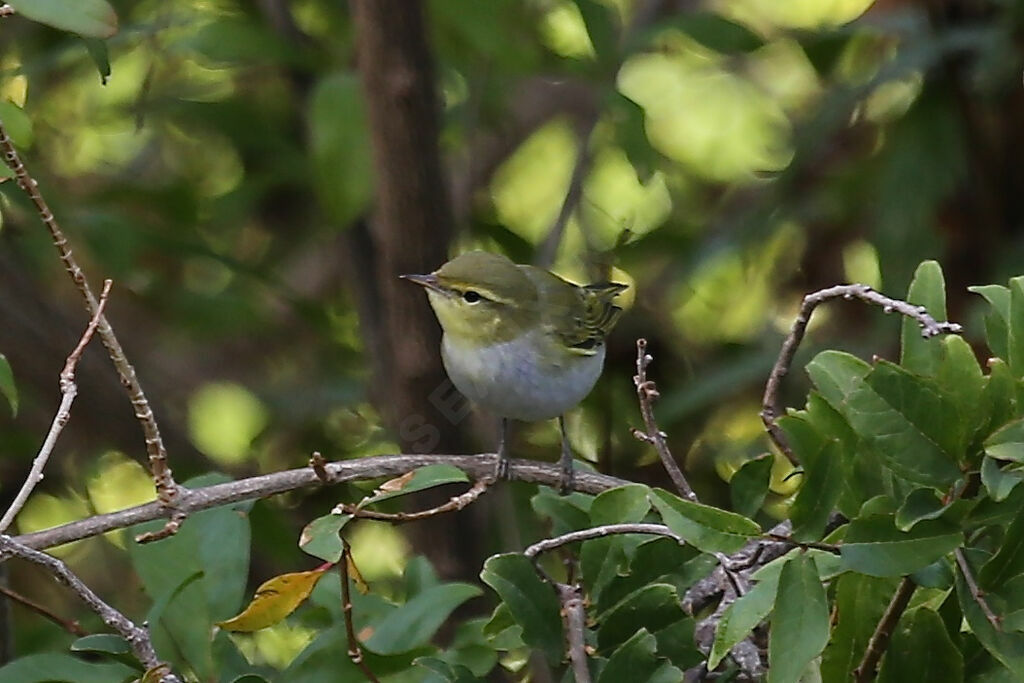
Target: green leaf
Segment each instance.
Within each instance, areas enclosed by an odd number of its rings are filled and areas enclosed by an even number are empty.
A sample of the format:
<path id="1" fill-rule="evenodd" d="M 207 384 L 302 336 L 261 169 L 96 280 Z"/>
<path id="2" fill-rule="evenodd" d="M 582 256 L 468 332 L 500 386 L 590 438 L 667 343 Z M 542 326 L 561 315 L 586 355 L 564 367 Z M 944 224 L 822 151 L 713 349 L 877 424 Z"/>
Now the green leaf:
<path id="1" fill-rule="evenodd" d="M 20 15 L 31 20 L 87 37 L 98 38 L 109 38 L 118 32 L 118 22 L 116 14 L 111 6 L 104 0 L 76 0 L 72 9 L 66 0 L 8 0 L 8 4 L 14 8 Z"/>
<path id="2" fill-rule="evenodd" d="M 697 647 L 694 639 L 695 621 L 692 617 L 684 617 L 684 618 L 654 633 L 657 643 L 657 650 L 658 654 L 668 659 L 671 664 L 683 670 L 689 669 L 702 663 L 705 659 L 705 655 Z"/>
<path id="3" fill-rule="evenodd" d="M 996 459 L 1024 463 L 1024 418 L 1009 423 L 999 429 L 987 438 L 984 443 L 984 452 L 989 456 Z"/>
<path id="4" fill-rule="evenodd" d="M 806 367 L 807 372 L 815 386 L 824 398 L 833 408 L 842 413 L 842 407 L 846 397 L 862 385 L 864 379 L 871 370 L 871 366 L 860 359 L 848 353 L 836 351 L 825 351 L 818 354 Z"/>
<path id="5" fill-rule="evenodd" d="M 615 580 L 626 567 L 628 563 L 621 537 L 617 536 L 610 536 L 590 540 L 583 543 L 580 549 L 580 568 L 583 582 L 592 603 L 599 604 L 604 590 Z"/>
<path id="6" fill-rule="evenodd" d="M 959 547 L 963 541 L 963 536 L 959 529 L 941 520 L 929 520 L 918 523 L 908 533 L 895 528 L 893 515 L 875 515 L 852 520 L 841 548 L 842 565 L 847 569 L 872 576 L 903 576 L 925 567 Z"/>
<path id="7" fill-rule="evenodd" d="M 804 473 L 804 478 L 790 511 L 793 527 L 792 536 L 801 541 L 819 540 L 824 533 L 829 516 L 835 508 L 841 494 L 844 478 L 844 468 L 842 446 L 838 439 L 825 439 L 809 421 L 799 414 L 782 416 L 777 424 L 784 430 L 800 460 Z"/>
<path id="8" fill-rule="evenodd" d="M 990 432 L 1002 427 L 1018 416 L 1018 400 L 1017 396 L 1018 382 L 1013 377 L 1006 362 L 1000 359 L 989 359 L 989 373 L 986 379 L 982 400 L 982 412 L 988 414 L 989 419 L 985 429 Z"/>
<path id="9" fill-rule="evenodd" d="M 347 226 L 367 209 L 372 197 L 374 176 L 369 139 L 369 130 L 363 98 L 357 76 L 349 73 L 328 76 L 316 85 L 310 100 L 309 124 L 310 128 L 309 141 L 314 172 L 314 189 L 330 220 L 337 226 Z"/>
<path id="10" fill-rule="evenodd" d="M 116 681 L 132 680 L 138 677 L 138 671 L 124 664 L 111 662 L 87 662 L 73 656 L 61 653 L 29 654 L 0 667 L 0 679 L 6 683 L 52 683 L 58 681 L 78 683 L 109 683 Z"/>
<path id="11" fill-rule="evenodd" d="M 896 527 L 902 531 L 907 531 L 920 521 L 939 518 L 949 506 L 948 502 L 944 504 L 933 488 L 917 488 L 910 493 L 896 512 L 895 521 Z"/>
<path id="12" fill-rule="evenodd" d="M 22 108 L 8 100 L 0 99 L 0 119 L 3 123 L 9 136 L 16 146 L 23 148 L 31 147 L 34 139 L 32 121 Z"/>
<path id="13" fill-rule="evenodd" d="M 940 616 L 931 609 L 920 608 L 911 611 L 900 620 L 882 660 L 877 683 L 902 683 L 915 680 L 920 681 L 958 683 L 964 680 L 964 657 L 950 637 Z"/>
<path id="14" fill-rule="evenodd" d="M 595 0 L 573 0 L 579 10 L 582 17 L 599 63 L 606 66 L 611 66 L 617 62 L 617 33 L 612 7 Z"/>
<path id="15" fill-rule="evenodd" d="M 771 624 L 768 653 L 769 661 L 768 683 L 795 683 L 800 680 L 805 668 L 824 650 L 829 638 L 829 615 L 825 592 L 813 560 L 805 554 L 799 554 L 787 562 L 781 571 Z"/>
<path id="16" fill-rule="evenodd" d="M 654 680 L 656 674 L 666 675 L 659 671 L 665 666 L 665 662 L 656 656 L 657 640 L 646 628 L 640 628 L 633 636 L 610 656 L 606 665 L 597 679 L 597 683 L 620 683 L 624 681 L 647 681 Z M 683 680 L 683 672 L 671 667 L 675 671 L 670 671 L 673 677 L 667 680 Z"/>
<path id="17" fill-rule="evenodd" d="M 995 658 L 1012 672 L 1024 671 L 1024 635 L 1013 632 L 999 631 L 989 622 L 980 606 L 970 590 L 959 566 L 956 566 L 956 591 L 961 610 L 972 632 L 984 648 Z M 970 559 L 976 554 L 969 552 L 967 554 L 969 564 L 973 564 Z"/>
<path id="18" fill-rule="evenodd" d="M 732 553 L 742 548 L 748 540 L 761 533 L 761 528 L 753 521 L 740 515 L 697 503 L 683 500 L 661 489 L 655 489 L 651 501 L 660 513 L 666 525 L 682 538 L 704 552 L 719 552 Z"/>
<path id="19" fill-rule="evenodd" d="M 692 585 L 709 574 L 718 563 L 714 556 L 700 553 L 692 546 L 679 544 L 670 538 L 647 537 L 635 549 L 628 561 L 628 572 L 623 576 L 612 577 L 607 587 L 600 595 L 600 599 L 607 604 L 614 604 L 630 593 L 652 583 L 670 583 L 676 587 L 678 593 L 682 594 Z"/>
<path id="20" fill-rule="evenodd" d="M 847 681 L 852 679 L 852 674 L 862 658 L 868 642 L 890 601 L 897 586 L 897 580 L 890 578 L 879 578 L 851 572 L 846 572 L 839 577 L 836 585 L 835 610 L 836 623 L 829 643 L 822 656 L 821 676 L 823 681 Z"/>
<path id="21" fill-rule="evenodd" d="M 773 457 L 769 454 L 763 454 L 744 463 L 733 475 L 729 482 L 732 507 L 737 513 L 752 518 L 759 510 L 767 494 L 773 461 Z"/>
<path id="22" fill-rule="evenodd" d="M 901 359 L 900 364 L 910 372 L 924 376 L 936 376 L 941 362 L 942 350 L 937 340 L 922 337 L 920 325 L 911 318 L 904 316 L 902 320 L 901 337 Z M 908 291 L 907 301 L 913 304 L 924 306 L 929 314 L 937 321 L 946 321 L 946 301 L 945 284 L 941 268 L 936 261 L 924 261 L 918 266 Z"/>
<path id="23" fill-rule="evenodd" d="M 778 584 L 778 576 L 774 580 L 761 581 L 726 608 L 717 626 L 707 665 L 709 670 L 714 670 L 729 653 L 734 646 L 741 641 L 759 624 L 768 616 L 775 602 Z"/>
<path id="24" fill-rule="evenodd" d="M 597 635 L 598 650 L 603 654 L 608 654 L 635 634 L 637 625 L 641 624 L 650 631 L 658 631 L 686 617 L 682 609 L 679 596 L 674 586 L 666 584 L 653 584 L 644 587 L 627 596 L 613 606 L 597 616 L 599 624 Z"/>
<path id="25" fill-rule="evenodd" d="M 1008 355 L 1006 359 L 1013 376 L 1019 379 L 1024 376 L 1024 275 L 1009 279 L 1010 300 L 1008 324 Z"/>
<path id="26" fill-rule="evenodd" d="M 385 655 L 406 652 L 428 644 L 432 636 L 454 610 L 464 602 L 483 593 L 477 586 L 463 583 L 446 583 L 427 589 L 390 613 L 374 626 L 373 634 L 365 643 L 366 648 L 379 654 Z"/>
<path id="27" fill-rule="evenodd" d="M 113 634 L 92 634 L 77 639 L 71 644 L 70 649 L 73 652 L 95 652 L 113 655 L 125 655 L 131 653 L 131 648 L 127 641 L 121 636 Z"/>
<path id="28" fill-rule="evenodd" d="M 583 494 L 575 493 L 562 497 L 549 488 L 543 488 L 530 499 L 531 506 L 536 513 L 552 520 L 552 533 L 558 535 L 591 527 L 589 509 L 593 501 L 591 497 Z"/>
<path id="29" fill-rule="evenodd" d="M 99 73 L 103 85 L 107 85 L 107 81 L 111 74 L 111 69 L 106 41 L 94 38 L 83 38 L 83 41 L 91 58 Z"/>
<path id="30" fill-rule="evenodd" d="M 399 477 L 390 480 L 379 486 L 373 495 L 361 501 L 358 507 L 362 507 L 427 489 L 447 484 L 469 482 L 469 477 L 462 470 L 454 466 L 446 464 L 436 464 L 418 468 Z"/>
<path id="31" fill-rule="evenodd" d="M 1012 469 L 1013 465 L 1004 469 L 1000 467 L 999 461 L 989 456 L 985 456 L 982 461 L 981 472 L 981 480 L 993 501 L 1000 502 L 1006 499 L 1013 490 L 1024 478 L 1024 472 L 1017 469 Z"/>
<path id="32" fill-rule="evenodd" d="M 986 384 L 986 380 L 971 347 L 960 335 L 948 335 L 941 339 L 942 358 L 937 379 L 938 383 L 943 390 L 943 397 L 953 406 L 955 417 L 952 425 L 955 438 L 953 448 L 955 452 L 965 455 L 988 416 L 984 411 L 983 397 Z"/>
<path id="33" fill-rule="evenodd" d="M 743 25 L 710 11 L 694 11 L 677 14 L 672 20 L 658 24 L 654 29 L 660 31 L 667 27 L 671 27 L 681 31 L 704 46 L 722 54 L 742 54 L 755 51 L 765 44 L 762 38 Z"/>
<path id="34" fill-rule="evenodd" d="M 520 554 L 511 553 L 489 557 L 481 573 L 481 579 L 495 591 L 508 607 L 510 613 L 523 630 L 523 640 L 531 647 L 542 651 L 553 665 L 562 659 L 563 628 L 560 613 L 560 603 L 552 588 L 541 580 L 529 559 Z"/>
<path id="35" fill-rule="evenodd" d="M 987 300 L 991 307 L 991 311 L 985 315 L 986 338 L 989 348 L 997 358 L 1008 359 L 1008 352 L 1010 305 L 1010 289 L 999 285 L 969 286 L 968 291 L 981 295 Z"/>
<path id="36" fill-rule="evenodd" d="M 997 552 L 983 566 L 978 575 L 979 585 L 988 590 L 995 590 L 1000 588 L 1009 580 L 1024 573 L 1024 517 L 1017 516 L 1008 527 Z"/>
<path id="37" fill-rule="evenodd" d="M 12 412 L 12 417 L 16 417 L 19 403 L 17 389 L 11 368 L 5 356 L 0 353 L 0 391 L 6 398 Z"/>
<path id="38" fill-rule="evenodd" d="M 339 534 L 340 530 L 352 519 L 352 515 L 332 513 L 315 519 L 306 525 L 302 531 L 299 541 L 299 547 L 308 554 L 332 563 L 337 563 L 343 555 L 344 544 Z"/>
<path id="39" fill-rule="evenodd" d="M 466 667 L 458 664 L 454 665 L 435 657 L 420 657 L 413 661 L 416 666 L 429 671 L 437 675 L 443 681 L 447 683 L 476 683 L 479 679 L 473 672 Z"/>
<path id="40" fill-rule="evenodd" d="M 629 484 L 604 491 L 594 498 L 590 508 L 590 521 L 595 525 L 601 525 L 640 522 L 650 509 L 651 504 L 648 497 L 650 492 L 649 487 L 639 484 Z"/>

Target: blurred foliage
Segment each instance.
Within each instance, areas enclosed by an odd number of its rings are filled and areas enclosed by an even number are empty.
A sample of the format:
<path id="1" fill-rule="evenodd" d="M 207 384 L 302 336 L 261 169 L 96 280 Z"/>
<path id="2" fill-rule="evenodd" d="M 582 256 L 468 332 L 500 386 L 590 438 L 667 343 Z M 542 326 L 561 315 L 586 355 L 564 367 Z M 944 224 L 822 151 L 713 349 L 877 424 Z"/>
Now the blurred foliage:
<path id="1" fill-rule="evenodd" d="M 659 419 L 705 502 L 728 506 L 739 485 L 764 495 L 758 518 L 785 517 L 794 501 L 788 472 L 743 464 L 767 451 L 755 412 L 763 382 L 804 292 L 848 280 L 902 293 L 922 258 L 944 263 L 951 318 L 967 323 L 966 340 L 978 346 L 987 321 L 966 286 L 1007 280 L 1023 260 L 1021 33 L 1024 9 L 1019 1 L 909 3 L 898 0 L 711 0 L 700 2 L 625 0 L 431 0 L 426 4 L 443 112 L 442 145 L 456 202 L 457 232 L 452 251 L 482 246 L 530 262 L 552 229 L 579 159 L 588 157 L 579 200 L 558 246 L 555 270 L 580 281 L 608 275 L 634 283 L 632 306 L 612 337 L 604 379 L 569 422 L 573 447 L 602 472 L 658 484 L 666 480 L 649 448 L 631 437 L 627 427 L 638 424 L 632 380 L 636 336 L 650 339 L 660 391 Z M 156 407 L 176 472 L 188 477 L 216 469 L 237 477 L 303 465 L 313 449 L 334 460 L 396 450 L 372 402 L 371 358 L 356 292 L 342 267 L 347 241 L 372 209 L 373 163 L 347 5 L 326 0 L 111 0 L 116 24 L 100 2 L 25 1 L 12 4 L 23 14 L 0 19 L 0 117 L 40 184 L 91 278 L 116 280 L 109 314 Z M 57 375 L 85 317 L 28 202 L 11 182 L 0 182 L 0 439 L 4 503 L 13 497 L 53 413 Z M 142 500 L 141 435 L 102 355 L 92 348 L 82 363 L 79 400 L 42 485 L 17 521 L 23 533 Z M 331 508 L 340 492 L 313 492 L 258 503 L 248 514 L 253 530 L 252 562 L 234 578 L 249 590 L 270 575 L 305 568 L 295 542 L 299 529 Z M 101 593 L 140 618 L 161 599 L 137 563 L 102 538 L 57 550 Z M 896 357 L 896 321 L 838 303 L 818 312 L 796 365 L 827 345 L 863 356 Z M 393 527 L 360 521 L 349 536 L 360 568 L 405 601 L 418 559 Z M 491 514 L 488 551 L 501 551 L 547 532 L 550 523 L 530 518 L 529 494 L 512 486 L 502 520 Z M 249 660 L 280 670 L 311 636 L 299 625 L 237 644 Z M 57 628 L 17 613 L 19 652 L 67 643 Z M 558 448 L 554 425 L 524 426 L 516 455 L 553 460 Z M 323 631 L 289 670 L 297 682 L 322 657 L 344 651 L 337 628 Z M 11 581 L 68 614 L 78 607 L 18 567 Z M 357 596 L 356 619 L 365 625 L 397 607 L 392 602 Z M 310 623 L 321 629 L 337 600 L 315 590 Z M 482 638 L 483 624 L 464 620 L 452 638 L 471 649 Z M 230 640 L 194 646 L 198 672 Z M 810 383 L 794 371 L 783 393 L 795 405 Z M 445 661 L 478 672 L 490 660 Z M 472 434 L 480 449 L 493 448 L 490 431 Z M 900 638 L 932 625 L 923 617 Z M 187 589 L 202 604 L 202 581 Z"/>

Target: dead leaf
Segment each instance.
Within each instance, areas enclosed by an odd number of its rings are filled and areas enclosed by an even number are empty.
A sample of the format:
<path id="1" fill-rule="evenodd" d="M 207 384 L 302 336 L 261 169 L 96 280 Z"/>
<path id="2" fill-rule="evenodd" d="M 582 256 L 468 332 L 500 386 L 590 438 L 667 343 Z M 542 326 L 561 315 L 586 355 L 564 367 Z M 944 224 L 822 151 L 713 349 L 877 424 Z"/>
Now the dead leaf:
<path id="1" fill-rule="evenodd" d="M 217 623 L 222 629 L 239 632 L 253 632 L 278 623 L 292 613 L 310 594 L 318 581 L 333 565 L 329 563 L 309 571 L 283 574 L 270 579 L 259 586 L 251 602 L 241 613 L 230 619 Z"/>

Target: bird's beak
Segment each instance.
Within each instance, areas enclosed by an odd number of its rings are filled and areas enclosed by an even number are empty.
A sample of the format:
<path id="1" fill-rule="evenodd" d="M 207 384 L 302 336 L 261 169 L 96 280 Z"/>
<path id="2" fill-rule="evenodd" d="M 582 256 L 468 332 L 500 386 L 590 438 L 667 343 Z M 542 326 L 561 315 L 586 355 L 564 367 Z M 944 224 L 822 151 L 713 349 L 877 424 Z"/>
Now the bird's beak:
<path id="1" fill-rule="evenodd" d="M 436 275 L 432 274 L 404 274 L 399 276 L 400 278 L 414 283 L 436 292 L 444 294 L 445 290 L 440 284 Z"/>

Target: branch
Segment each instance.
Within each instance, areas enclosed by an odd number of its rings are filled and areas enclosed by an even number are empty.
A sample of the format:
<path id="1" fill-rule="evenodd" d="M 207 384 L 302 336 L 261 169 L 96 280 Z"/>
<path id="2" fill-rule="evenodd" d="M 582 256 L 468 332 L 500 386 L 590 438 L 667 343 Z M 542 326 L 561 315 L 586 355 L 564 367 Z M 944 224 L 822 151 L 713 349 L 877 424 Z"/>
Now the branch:
<path id="1" fill-rule="evenodd" d="M 62 561 L 45 553 L 30 548 L 7 536 L 0 535 L 0 559 L 17 557 L 42 567 L 50 572 L 56 580 L 69 588 L 94 612 L 110 627 L 123 637 L 129 644 L 135 657 L 143 664 L 147 671 L 145 679 L 167 683 L 181 683 L 180 679 L 172 673 L 169 666 L 157 657 L 147 630 L 137 625 L 101 599 Z"/>
<path id="2" fill-rule="evenodd" d="M 50 233 L 52 241 L 65 268 L 84 300 L 87 312 L 98 320 L 97 331 L 119 376 L 133 406 L 135 415 L 142 427 L 158 499 L 163 505 L 174 513 L 164 531 L 144 540 L 155 540 L 175 532 L 185 516 L 178 508 L 179 488 L 167 463 L 167 454 L 156 420 L 133 367 L 128 361 L 111 325 L 103 314 L 98 301 L 83 271 L 74 258 L 66 238 L 39 189 L 37 181 L 30 175 L 1 122 L 0 123 L 0 148 L 5 162 L 14 174 L 18 186 L 35 206 L 41 220 Z"/>
<path id="3" fill-rule="evenodd" d="M 590 683 L 591 679 L 589 669 L 584 635 L 585 631 L 586 616 L 581 586 L 577 584 L 572 585 L 557 583 L 555 585 L 562 607 L 567 637 L 567 648 L 576 683 Z"/>
<path id="4" fill-rule="evenodd" d="M 359 642 L 355 634 L 352 613 L 351 591 L 349 583 L 349 565 L 351 561 L 351 551 L 347 543 L 343 543 L 343 555 L 341 559 L 339 571 L 341 583 L 343 613 L 348 645 L 347 653 L 352 662 L 362 671 L 368 681 L 372 683 L 379 683 L 379 679 L 374 674 L 365 661 Z"/>
<path id="5" fill-rule="evenodd" d="M 493 474 L 496 454 L 466 455 L 404 455 L 382 455 L 325 464 L 324 471 L 329 484 L 396 476 L 424 466 L 445 463 L 458 467 L 475 479 L 483 479 Z M 180 510 L 186 514 L 245 500 L 256 500 L 298 489 L 322 486 L 325 482 L 320 479 L 310 466 L 189 490 L 183 489 L 179 504 Z M 32 548 L 43 549 L 94 536 L 148 521 L 167 518 L 172 512 L 157 501 L 116 512 L 91 517 L 45 530 L 19 536 L 14 539 Z M 559 465 L 525 460 L 511 460 L 510 479 L 556 487 L 560 481 Z M 573 487 L 575 491 L 593 494 L 629 483 L 623 479 L 587 472 L 577 472 Z"/>
<path id="6" fill-rule="evenodd" d="M 999 616 L 995 614 L 984 598 L 984 592 L 978 585 L 964 553 L 962 548 L 957 548 L 954 552 L 955 558 L 973 598 L 980 608 L 989 622 L 997 632 L 1002 630 L 1001 620 Z"/>
<path id="7" fill-rule="evenodd" d="M 86 346 L 91 339 L 96 329 L 109 295 L 112 280 L 106 279 L 97 308 L 75 348 L 67 358 L 65 365 L 60 375 L 61 402 L 52 422 L 48 433 L 31 466 L 30 471 L 14 500 L 0 520 L 0 533 L 4 532 L 13 522 L 37 484 L 43 479 L 43 471 L 59 436 L 70 417 L 70 411 L 78 391 L 74 378 L 77 365 Z"/>
<path id="8" fill-rule="evenodd" d="M 361 518 L 400 523 L 415 521 L 430 518 L 447 512 L 461 510 L 479 498 L 495 481 L 493 477 L 488 477 L 476 481 L 468 491 L 452 497 L 449 501 L 429 509 L 410 513 L 403 512 L 393 513 L 388 513 L 360 508 L 358 504 L 339 503 L 334 509 L 333 514 L 347 514 L 357 518 Z"/>
<path id="9" fill-rule="evenodd" d="M 541 553 L 572 543 L 619 534 L 644 534 L 665 536 L 671 538 L 681 545 L 686 543 L 684 539 L 679 536 L 668 527 L 660 524 L 642 523 L 617 524 L 603 525 L 567 533 L 553 538 L 544 539 L 529 546 L 522 552 L 527 558 L 534 559 Z"/>
<path id="10" fill-rule="evenodd" d="M 69 633 L 78 637 L 83 637 L 89 634 L 76 620 L 68 620 L 56 614 L 46 607 L 4 586 L 0 586 L 0 593 L 10 600 L 19 604 L 51 621 L 59 626 Z"/>
<path id="11" fill-rule="evenodd" d="M 652 356 L 646 353 L 647 340 L 642 338 L 637 340 L 637 358 L 636 363 L 637 373 L 634 377 L 634 382 L 646 431 L 633 430 L 633 435 L 640 440 L 653 445 L 680 494 L 690 501 L 698 502 L 698 498 L 686 479 L 671 453 L 666 440 L 666 434 L 659 429 L 653 411 L 653 402 L 659 395 L 655 383 L 647 378 L 646 369 L 653 360 Z"/>
<path id="12" fill-rule="evenodd" d="M 901 616 L 908 605 L 916 586 L 909 577 L 904 577 L 899 585 L 869 641 L 862 660 L 854 670 L 855 683 L 867 683 L 875 677 L 878 664 L 889 643 L 892 634 Z"/>
<path id="13" fill-rule="evenodd" d="M 775 420 L 784 412 L 778 395 L 782 380 L 788 374 L 798 347 L 802 340 L 814 309 L 823 302 L 840 297 L 847 300 L 855 298 L 870 304 L 881 306 L 886 313 L 895 312 L 915 320 L 920 324 L 922 337 L 929 338 L 944 333 L 958 333 L 962 330 L 960 324 L 936 321 L 923 306 L 916 306 L 904 301 L 887 297 L 862 284 L 832 286 L 805 296 L 790 332 L 783 344 L 765 387 L 762 404 L 761 417 L 770 438 L 784 455 L 795 465 L 799 462 Z"/>

